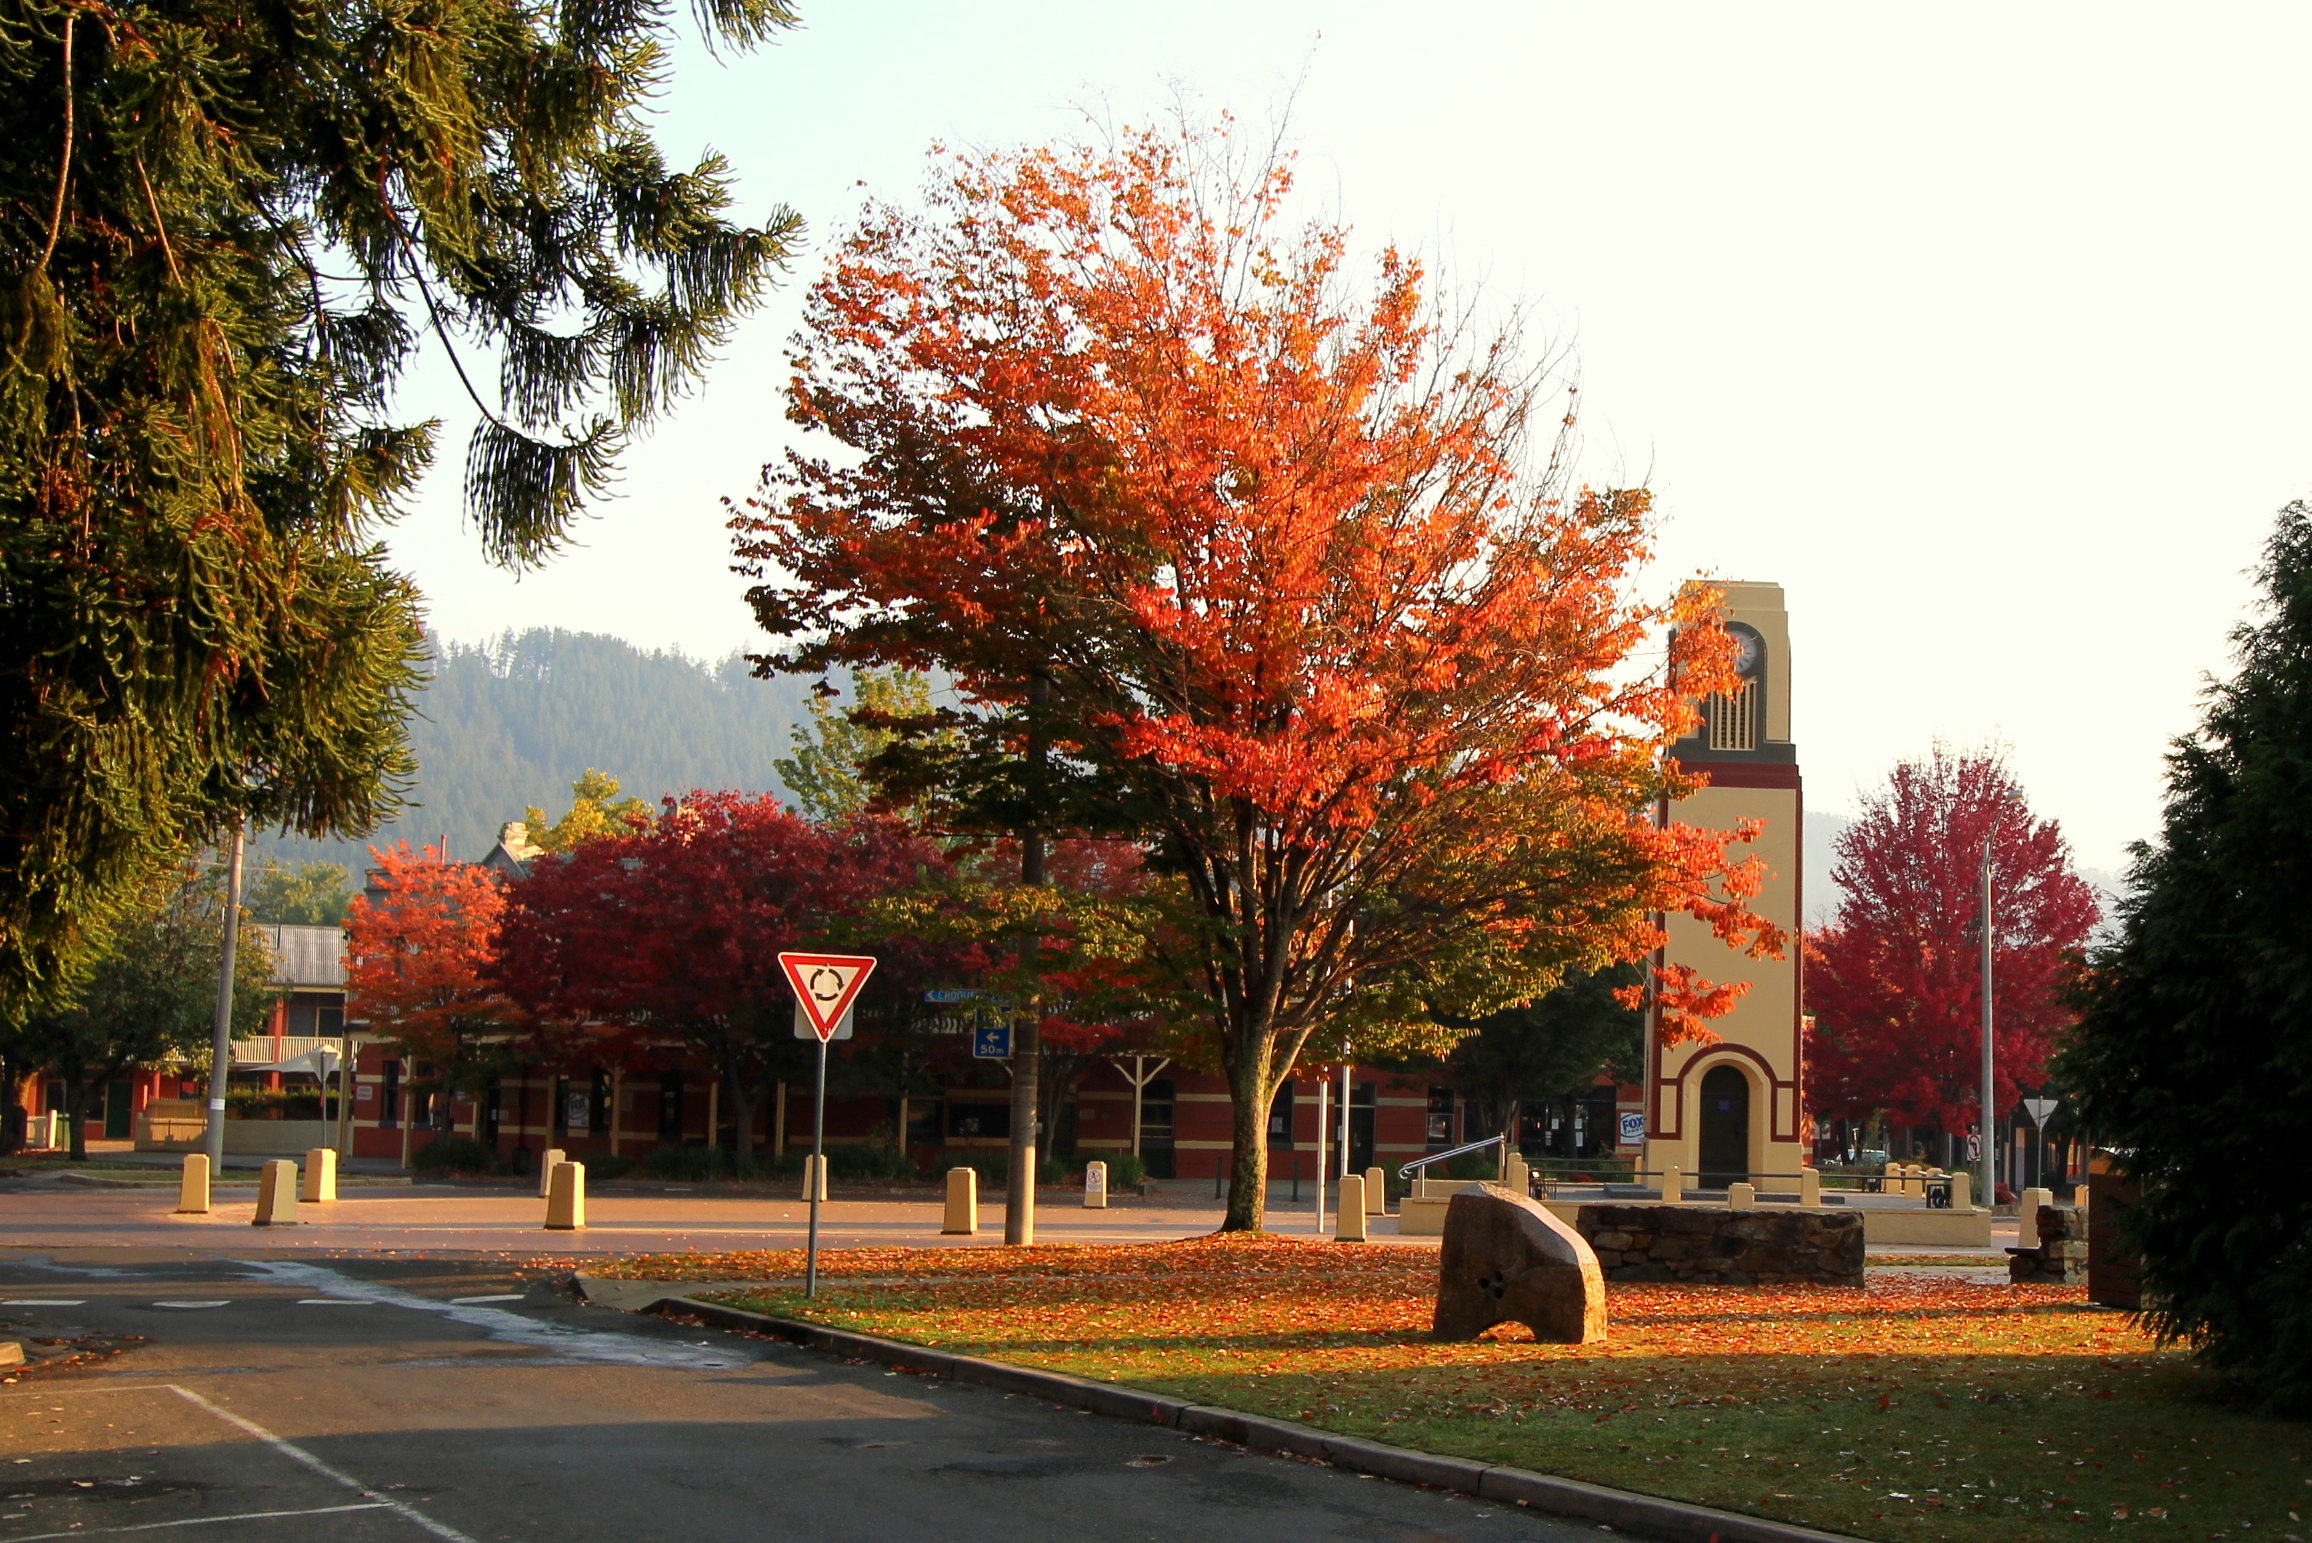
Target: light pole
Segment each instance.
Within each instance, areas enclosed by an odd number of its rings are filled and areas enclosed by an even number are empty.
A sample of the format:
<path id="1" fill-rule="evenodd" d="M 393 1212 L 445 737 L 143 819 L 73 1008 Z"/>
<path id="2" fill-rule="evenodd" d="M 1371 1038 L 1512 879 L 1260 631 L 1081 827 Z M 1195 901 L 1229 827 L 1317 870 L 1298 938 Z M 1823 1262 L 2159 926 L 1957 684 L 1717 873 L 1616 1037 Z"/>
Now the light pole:
<path id="1" fill-rule="evenodd" d="M 1981 869 L 1981 960 L 1981 1088 L 1978 1172 L 1980 1203 L 1989 1208 L 1996 1201 L 1994 1124 L 1995 1066 L 1994 973 L 1993 850 L 2007 815 L 2017 807 L 2020 798 L 2011 789 L 1996 807 L 1984 839 Z"/>

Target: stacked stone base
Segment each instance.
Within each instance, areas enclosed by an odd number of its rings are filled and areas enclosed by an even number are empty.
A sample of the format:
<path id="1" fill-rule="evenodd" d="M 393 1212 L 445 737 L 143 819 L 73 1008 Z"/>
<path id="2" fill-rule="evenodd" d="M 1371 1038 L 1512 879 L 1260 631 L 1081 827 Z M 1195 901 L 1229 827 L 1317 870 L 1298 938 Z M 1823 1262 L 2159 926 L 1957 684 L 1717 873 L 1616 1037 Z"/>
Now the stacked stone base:
<path id="1" fill-rule="evenodd" d="M 2072 1206 L 2040 1206 L 2035 1214 L 2039 1241 L 2035 1249 L 2009 1248 L 2010 1284 L 2079 1284 L 2087 1282 L 2089 1257 L 2088 1213 Z"/>
<path id="2" fill-rule="evenodd" d="M 1712 1206 L 1584 1204 L 1574 1226 L 1596 1254 L 1601 1271 L 1610 1281 L 1740 1285 L 1815 1284 L 1861 1287 L 1865 1280 L 1864 1218 L 1857 1212 L 1813 1210 L 1736 1211 Z"/>

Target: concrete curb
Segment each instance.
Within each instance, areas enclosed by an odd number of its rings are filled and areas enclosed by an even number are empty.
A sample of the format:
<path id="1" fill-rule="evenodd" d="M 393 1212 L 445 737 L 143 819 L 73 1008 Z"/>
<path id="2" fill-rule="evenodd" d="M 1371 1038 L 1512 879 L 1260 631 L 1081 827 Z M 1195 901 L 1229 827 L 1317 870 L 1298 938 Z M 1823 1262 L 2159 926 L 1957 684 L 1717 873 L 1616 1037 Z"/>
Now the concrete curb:
<path id="1" fill-rule="evenodd" d="M 655 1315 L 691 1317 L 709 1326 L 759 1334 L 860 1360 L 1027 1396 L 1260 1450 L 1289 1454 L 1386 1479 L 1441 1488 L 1540 1512 L 1650 1535 L 1670 1543 L 1856 1543 L 1843 1535 L 1473 1460 L 1427 1453 L 1321 1430 L 1299 1423 L 1209 1406 L 1061 1373 L 988 1360 L 679 1296 L 662 1298 L 639 1309 Z"/>

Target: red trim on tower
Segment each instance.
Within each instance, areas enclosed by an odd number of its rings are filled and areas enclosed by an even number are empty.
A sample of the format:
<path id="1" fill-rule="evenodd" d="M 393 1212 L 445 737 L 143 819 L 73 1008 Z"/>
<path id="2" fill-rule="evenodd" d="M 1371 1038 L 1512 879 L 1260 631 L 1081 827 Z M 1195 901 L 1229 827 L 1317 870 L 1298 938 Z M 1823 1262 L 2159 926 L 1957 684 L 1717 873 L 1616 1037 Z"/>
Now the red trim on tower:
<path id="1" fill-rule="evenodd" d="M 1710 786 L 1726 788 L 1779 789 L 1798 790 L 1801 785 L 1800 770 L 1796 762 L 1749 762 L 1696 761 L 1681 763 L 1679 769 L 1686 774 L 1704 778 Z"/>

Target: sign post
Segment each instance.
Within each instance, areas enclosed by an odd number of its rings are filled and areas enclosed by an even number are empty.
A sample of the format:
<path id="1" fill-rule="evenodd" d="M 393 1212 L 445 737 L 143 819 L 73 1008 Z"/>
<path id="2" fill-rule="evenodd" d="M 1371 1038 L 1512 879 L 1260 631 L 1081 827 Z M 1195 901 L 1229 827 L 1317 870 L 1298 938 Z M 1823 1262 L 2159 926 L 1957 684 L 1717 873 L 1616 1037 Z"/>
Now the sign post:
<path id="1" fill-rule="evenodd" d="M 807 1185 L 810 1207 L 807 1249 L 806 1298 L 816 1298 L 816 1260 L 822 1190 L 824 1186 L 824 1108 L 828 1043 L 834 1038 L 849 1037 L 851 1022 L 849 1013 L 878 960 L 873 956 L 852 956 L 783 951 L 776 956 L 798 1000 L 796 1035 L 818 1040 L 811 1175 Z"/>

